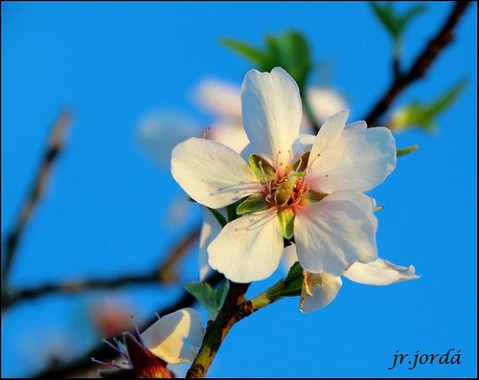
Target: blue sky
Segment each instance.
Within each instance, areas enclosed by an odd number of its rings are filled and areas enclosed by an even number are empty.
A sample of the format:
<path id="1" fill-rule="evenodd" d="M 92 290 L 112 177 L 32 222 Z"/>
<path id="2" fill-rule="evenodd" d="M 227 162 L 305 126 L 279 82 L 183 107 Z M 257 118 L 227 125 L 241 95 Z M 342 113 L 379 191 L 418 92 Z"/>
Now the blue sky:
<path id="1" fill-rule="evenodd" d="M 314 60 L 328 63 L 330 85 L 343 93 L 349 102 L 351 122 L 362 118 L 389 83 L 391 45 L 388 36 L 373 16 L 367 3 L 298 2 L 265 3 L 104 3 L 2 2 L 2 238 L 12 224 L 38 164 L 50 127 L 63 105 L 71 106 L 75 115 L 65 151 L 56 166 L 46 194 L 24 236 L 11 276 L 15 286 L 34 286 L 49 282 L 146 271 L 161 258 L 157 257 L 199 221 L 198 209 L 192 208 L 184 221 L 173 226 L 166 221 L 170 204 L 183 194 L 167 171 L 147 157 L 137 142 L 138 120 L 151 109 L 177 109 L 206 126 L 213 118 L 193 105 L 190 92 L 200 80 L 209 75 L 240 85 L 249 63 L 217 43 L 220 37 L 236 38 L 260 46 L 266 34 L 277 34 L 293 29 L 301 31 L 310 41 Z M 465 76 L 470 82 L 460 98 L 439 120 L 438 132 L 428 135 L 416 130 L 397 135 L 397 147 L 419 144 L 419 151 L 399 159 L 397 168 L 383 185 L 368 193 L 386 208 L 379 213 L 378 255 L 400 265 L 414 264 L 422 279 L 385 287 L 364 286 L 346 280 L 336 300 L 324 309 L 306 316 L 298 311 L 298 299 L 283 300 L 236 325 L 224 343 L 210 371 L 210 376 L 280 376 L 284 377 L 399 376 L 475 376 L 477 368 L 476 238 L 477 196 L 477 5 L 472 3 L 458 27 L 455 42 L 442 53 L 424 80 L 409 88 L 394 103 L 395 108 L 414 98 L 429 102 Z M 57 343 L 73 355 L 99 342 L 85 320 L 85 307 L 99 296 L 88 294 L 70 297 L 51 296 L 7 310 L 2 319 L 2 376 L 26 376 L 40 369 L 46 352 Z M 447 16 L 452 3 L 428 3 L 428 11 L 413 22 L 406 35 L 404 64 L 408 66 Z M 177 288 L 150 286 L 103 294 L 108 299 L 125 299 L 139 319 L 150 317 L 178 293 Z M 409 371 L 406 365 L 389 371 L 395 353 L 444 353 L 451 348 L 461 352 L 462 365 L 422 365 Z M 183 265 L 182 283 L 196 279 L 196 260 L 194 251 Z M 248 294 L 252 295 L 267 287 L 271 281 L 255 284 Z M 399 4 L 401 10 L 411 4 Z"/>

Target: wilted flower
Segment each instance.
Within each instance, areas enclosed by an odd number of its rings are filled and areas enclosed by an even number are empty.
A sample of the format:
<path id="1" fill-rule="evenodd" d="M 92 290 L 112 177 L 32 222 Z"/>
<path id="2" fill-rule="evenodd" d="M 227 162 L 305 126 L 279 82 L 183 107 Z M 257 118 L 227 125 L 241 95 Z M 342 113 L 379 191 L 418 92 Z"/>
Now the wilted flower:
<path id="1" fill-rule="evenodd" d="M 114 361 L 107 363 L 92 359 L 97 363 L 113 367 L 113 370 L 100 370 L 100 374 L 104 377 L 151 378 L 164 378 L 177 377 L 170 370 L 166 368 L 168 364 L 174 364 L 192 361 L 196 353 L 192 346 L 200 346 L 204 333 L 200 313 L 190 308 L 186 308 L 167 315 L 161 318 L 140 334 L 137 330 L 138 339 L 128 332 L 123 334 L 123 342 L 115 341 L 116 346 L 105 340 L 112 348 L 116 350 L 121 358 L 120 361 Z M 189 342 L 189 346 L 184 342 Z"/>
<path id="2" fill-rule="evenodd" d="M 393 137 L 389 130 L 381 127 L 369 129 L 363 121 L 345 128 L 348 111 L 343 111 L 326 120 L 308 151 L 299 141 L 299 131 L 302 118 L 302 107 L 298 87 L 292 78 L 281 68 L 274 68 L 271 73 L 260 73 L 253 69 L 246 74 L 242 89 L 242 111 L 244 127 L 251 143 L 245 149 L 249 154 L 248 163 L 232 149 L 210 140 L 193 138 L 179 144 L 172 152 L 172 175 L 194 200 L 210 208 L 217 209 L 237 202 L 236 212 L 240 217 L 228 223 L 208 246 L 209 264 L 234 282 L 251 282 L 269 277 L 278 266 L 284 246 L 283 239 L 294 241 L 300 263 L 307 272 L 341 275 L 348 266 L 357 261 L 368 262 L 377 258 L 376 239 L 377 220 L 373 214 L 374 200 L 361 193 L 379 185 L 396 166 L 396 151 Z"/>

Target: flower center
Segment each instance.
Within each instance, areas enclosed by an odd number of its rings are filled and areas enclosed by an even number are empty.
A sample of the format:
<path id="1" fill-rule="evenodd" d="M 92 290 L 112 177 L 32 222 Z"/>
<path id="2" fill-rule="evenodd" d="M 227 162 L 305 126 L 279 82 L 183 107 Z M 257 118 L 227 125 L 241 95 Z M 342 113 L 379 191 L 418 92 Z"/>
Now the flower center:
<path id="1" fill-rule="evenodd" d="M 303 181 L 304 175 L 294 172 L 285 176 L 272 179 L 266 182 L 265 189 L 265 199 L 268 204 L 282 208 L 295 206 L 301 203 L 309 189 L 309 186 Z"/>

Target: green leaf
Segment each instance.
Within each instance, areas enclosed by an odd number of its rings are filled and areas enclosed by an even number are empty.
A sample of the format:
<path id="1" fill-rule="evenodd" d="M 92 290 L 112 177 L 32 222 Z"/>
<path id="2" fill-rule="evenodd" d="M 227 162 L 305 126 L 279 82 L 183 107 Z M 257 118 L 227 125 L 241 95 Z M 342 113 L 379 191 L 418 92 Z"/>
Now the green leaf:
<path id="1" fill-rule="evenodd" d="M 399 157 L 407 155 L 417 150 L 419 146 L 417 145 L 419 144 L 415 144 L 406 148 L 398 149 L 397 150 L 397 157 Z"/>
<path id="2" fill-rule="evenodd" d="M 293 237 L 294 231 L 294 220 L 295 216 L 294 211 L 290 208 L 286 208 L 286 209 L 279 211 L 277 215 L 279 220 L 280 225 L 282 234 L 285 239 L 290 239 Z"/>
<path id="3" fill-rule="evenodd" d="M 252 154 L 249 158 L 249 166 L 252 170 L 258 180 L 261 184 L 265 184 L 266 182 L 275 178 L 276 172 L 272 165 L 267 162 L 264 158 L 256 154 Z"/>
<path id="4" fill-rule="evenodd" d="M 294 31 L 289 31 L 277 37 L 267 36 L 265 41 L 266 45 L 265 60 L 261 68 L 263 71 L 268 71 L 277 66 L 283 67 L 294 79 L 297 83 L 300 89 L 304 88 L 307 76 L 312 66 L 310 50 L 307 39 L 300 32 Z"/>
<path id="5" fill-rule="evenodd" d="M 394 114 L 391 121 L 390 126 L 392 130 L 403 130 L 414 127 L 419 127 L 428 132 L 434 131 L 437 123 L 436 120 L 438 116 L 448 109 L 462 92 L 466 86 L 467 82 L 466 80 L 461 80 L 455 85 L 434 101 L 428 104 L 423 104 L 417 101 L 412 101 Z"/>
<path id="6" fill-rule="evenodd" d="M 307 40 L 304 35 L 297 31 L 288 31 L 278 36 L 269 35 L 265 37 L 264 45 L 263 49 L 258 49 L 253 47 L 246 43 L 231 39 L 224 38 L 220 40 L 221 43 L 242 55 L 252 62 L 259 71 L 270 71 L 275 67 L 282 67 L 295 79 L 300 89 L 303 89 L 307 77 L 312 66 L 310 48 Z"/>
<path id="7" fill-rule="evenodd" d="M 400 33 L 394 12 L 393 3 L 391 2 L 386 2 L 382 4 L 375 2 L 369 2 L 370 5 L 373 11 L 379 20 L 388 31 L 394 39 L 399 38 Z"/>
<path id="8" fill-rule="evenodd" d="M 254 194 L 248 197 L 237 206 L 236 211 L 237 215 L 243 215 L 255 212 L 263 211 L 269 208 L 268 204 L 265 200 L 263 194 Z"/>
<path id="9" fill-rule="evenodd" d="M 423 4 L 419 4 L 412 7 L 405 11 L 403 15 L 398 17 L 398 22 L 401 30 L 404 30 L 406 27 L 414 18 L 427 10 L 427 7 Z"/>
<path id="10" fill-rule="evenodd" d="M 408 25 L 415 17 L 424 12 L 428 8 L 423 4 L 413 6 L 405 11 L 403 14 L 399 14 L 394 8 L 394 3 L 392 2 L 379 3 L 375 2 L 369 2 L 371 8 L 379 20 L 390 34 L 395 42 L 395 43 L 399 43 Z"/>
<path id="11" fill-rule="evenodd" d="M 452 104 L 459 96 L 467 86 L 467 79 L 462 79 L 455 84 L 452 88 L 447 91 L 440 97 L 435 101 L 427 107 L 427 117 L 431 118 L 441 113 L 451 106 Z"/>
<path id="12" fill-rule="evenodd" d="M 225 280 L 221 284 L 218 288 L 215 293 L 215 300 L 217 306 L 218 304 L 221 308 L 223 304 L 227 294 L 229 287 L 229 282 Z"/>
<path id="13" fill-rule="evenodd" d="M 212 299 L 214 299 L 213 294 L 214 296 L 214 291 L 209 284 L 205 283 L 193 282 L 194 283 L 189 283 L 184 286 L 185 290 L 192 294 L 203 307 L 208 308 L 210 304 Z"/>
<path id="14" fill-rule="evenodd" d="M 218 290 L 214 290 L 209 284 L 205 283 L 193 282 L 195 283 L 189 283 L 184 286 L 185 290 L 194 296 L 203 307 L 207 310 L 208 314 L 208 320 L 213 320 L 220 309 L 223 303 L 227 293 L 228 289 L 228 285 L 227 281 L 223 281 L 223 283 L 219 286 Z"/>
<path id="15" fill-rule="evenodd" d="M 264 55 L 260 51 L 248 44 L 244 42 L 239 41 L 232 39 L 224 38 L 220 38 L 219 42 L 224 45 L 237 52 L 252 62 L 256 64 L 261 64 L 264 60 Z"/>

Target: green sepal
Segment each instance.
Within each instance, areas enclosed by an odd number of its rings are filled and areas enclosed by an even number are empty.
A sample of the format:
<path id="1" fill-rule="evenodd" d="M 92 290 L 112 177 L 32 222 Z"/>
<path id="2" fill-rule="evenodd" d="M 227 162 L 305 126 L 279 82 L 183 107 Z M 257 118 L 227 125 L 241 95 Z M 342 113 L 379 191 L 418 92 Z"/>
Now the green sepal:
<path id="1" fill-rule="evenodd" d="M 207 310 L 208 314 L 208 320 L 214 320 L 218 312 L 222 306 L 228 290 L 228 282 L 223 280 L 223 283 L 219 286 L 217 290 L 213 289 L 209 284 L 196 282 L 186 284 L 184 287 L 186 291 L 193 295 L 202 306 Z"/>
<path id="2" fill-rule="evenodd" d="M 252 170 L 258 180 L 261 184 L 265 184 L 269 180 L 275 179 L 276 172 L 272 165 L 262 157 L 256 154 L 251 154 L 249 158 L 249 166 Z"/>
<path id="3" fill-rule="evenodd" d="M 417 145 L 419 144 L 415 144 L 406 148 L 398 149 L 397 150 L 397 154 L 396 152 L 397 157 L 399 157 L 407 155 L 417 150 L 419 146 Z"/>
<path id="4" fill-rule="evenodd" d="M 313 190 L 310 189 L 305 195 L 303 199 L 303 205 L 311 205 L 319 203 L 324 198 L 329 194 L 317 192 Z"/>
<path id="5" fill-rule="evenodd" d="M 237 206 L 236 211 L 237 215 L 243 215 L 255 212 L 264 211 L 269 207 L 268 203 L 265 200 L 263 194 L 254 194 L 248 197 Z"/>
<path id="6" fill-rule="evenodd" d="M 290 268 L 286 277 L 283 281 L 284 286 L 280 296 L 300 296 L 303 284 L 303 269 L 299 262 L 295 262 Z"/>
<path id="7" fill-rule="evenodd" d="M 287 208 L 277 212 L 279 213 L 277 214 L 280 225 L 282 234 L 285 239 L 290 239 L 293 237 L 294 233 L 294 220 L 295 216 L 294 212 L 291 208 Z"/>
<path id="8" fill-rule="evenodd" d="M 223 228 L 227 223 L 226 219 L 223 216 L 218 210 L 210 208 L 207 209 L 212 213 L 212 214 L 221 226 Z"/>
<path id="9" fill-rule="evenodd" d="M 236 211 L 237 205 L 242 201 L 239 201 L 227 206 L 226 208 L 228 223 L 238 218 Z"/>

